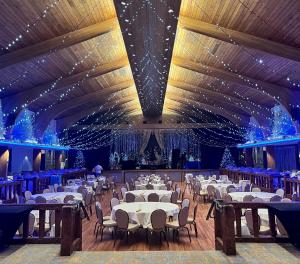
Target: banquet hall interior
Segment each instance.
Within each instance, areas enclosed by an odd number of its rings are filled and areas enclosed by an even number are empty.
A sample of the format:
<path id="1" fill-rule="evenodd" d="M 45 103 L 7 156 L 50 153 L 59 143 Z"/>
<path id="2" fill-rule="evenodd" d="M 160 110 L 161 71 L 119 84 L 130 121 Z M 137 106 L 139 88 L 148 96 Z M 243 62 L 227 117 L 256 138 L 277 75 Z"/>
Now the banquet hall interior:
<path id="1" fill-rule="evenodd" d="M 300 22 L 300 0 L 0 0 L 0 263 L 144 263 L 300 263 Z"/>

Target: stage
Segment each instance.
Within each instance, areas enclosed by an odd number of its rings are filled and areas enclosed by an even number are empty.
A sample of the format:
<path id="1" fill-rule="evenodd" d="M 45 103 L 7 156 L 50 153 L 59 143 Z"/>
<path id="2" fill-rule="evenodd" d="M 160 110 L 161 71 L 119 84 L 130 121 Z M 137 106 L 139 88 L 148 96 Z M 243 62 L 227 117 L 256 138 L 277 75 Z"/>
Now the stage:
<path id="1" fill-rule="evenodd" d="M 181 182 L 183 182 L 185 178 L 185 174 L 187 173 L 191 173 L 194 175 L 203 175 L 205 176 L 216 175 L 220 174 L 218 169 L 213 170 L 205 169 L 201 170 L 197 169 L 138 169 L 134 170 L 109 170 L 103 171 L 103 175 L 108 177 L 113 175 L 118 183 L 123 183 L 131 181 L 131 179 L 135 179 L 136 178 L 142 174 L 146 175 L 153 174 L 164 176 L 165 174 L 169 176 L 172 181 Z"/>

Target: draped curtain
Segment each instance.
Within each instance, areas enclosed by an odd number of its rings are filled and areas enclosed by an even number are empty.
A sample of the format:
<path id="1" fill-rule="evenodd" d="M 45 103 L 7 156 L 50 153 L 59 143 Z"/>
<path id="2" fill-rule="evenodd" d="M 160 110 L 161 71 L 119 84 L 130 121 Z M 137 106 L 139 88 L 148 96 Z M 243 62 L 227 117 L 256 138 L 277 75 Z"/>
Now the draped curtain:
<path id="1" fill-rule="evenodd" d="M 284 146 L 280 147 L 276 147 L 275 150 L 275 155 L 276 169 L 278 169 L 280 171 L 296 169 L 296 150 L 295 146 Z"/>
<path id="2" fill-rule="evenodd" d="M 140 150 L 140 154 L 143 154 L 146 148 L 149 141 L 149 139 L 152 133 L 152 130 L 144 130 L 143 133 L 142 137 L 142 141 Z"/>
<path id="3" fill-rule="evenodd" d="M 162 152 L 164 149 L 164 144 L 163 135 L 163 131 L 161 130 L 156 129 L 155 131 L 154 129 L 154 134 L 156 138 L 156 140 Z"/>

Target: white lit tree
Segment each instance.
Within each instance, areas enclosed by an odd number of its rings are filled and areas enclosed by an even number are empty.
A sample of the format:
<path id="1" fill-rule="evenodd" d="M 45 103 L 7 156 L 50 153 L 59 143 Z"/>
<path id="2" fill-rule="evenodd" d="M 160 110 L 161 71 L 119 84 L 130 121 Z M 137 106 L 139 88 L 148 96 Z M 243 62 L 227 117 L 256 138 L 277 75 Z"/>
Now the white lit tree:
<path id="1" fill-rule="evenodd" d="M 74 168 L 84 168 L 85 166 L 85 160 L 83 152 L 80 149 L 78 152 L 77 150 L 76 157 L 74 165 Z"/>
<path id="2" fill-rule="evenodd" d="M 3 116 L 2 105 L 1 99 L 0 102 L 0 140 L 3 139 L 4 139 L 5 131 L 6 133 L 5 128 Z"/>
<path id="3" fill-rule="evenodd" d="M 227 146 L 224 151 L 224 152 L 220 166 L 221 168 L 225 168 L 229 166 L 233 166 L 234 167 L 236 166 L 234 160 L 232 156 L 229 148 Z"/>
<path id="4" fill-rule="evenodd" d="M 291 118 L 287 112 L 283 109 L 281 105 L 277 105 L 272 108 L 273 119 L 272 120 L 272 128 L 271 135 L 272 133 L 272 138 L 279 138 L 284 136 L 293 135 L 295 134 L 295 127 Z"/>

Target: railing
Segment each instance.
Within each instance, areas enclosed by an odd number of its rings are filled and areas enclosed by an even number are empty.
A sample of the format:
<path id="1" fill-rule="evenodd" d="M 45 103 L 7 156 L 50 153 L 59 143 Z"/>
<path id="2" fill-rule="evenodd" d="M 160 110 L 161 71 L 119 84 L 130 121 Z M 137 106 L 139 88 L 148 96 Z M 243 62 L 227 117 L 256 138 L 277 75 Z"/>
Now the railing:
<path id="1" fill-rule="evenodd" d="M 257 173 L 252 173 L 240 171 L 235 171 L 224 169 L 220 169 L 220 174 L 223 175 L 228 175 L 228 178 L 232 181 L 236 183 L 237 183 L 241 180 L 249 180 L 251 184 L 252 184 L 258 187 L 263 191 L 268 192 L 274 192 L 274 178 L 272 175 L 268 175 Z"/>
<path id="2" fill-rule="evenodd" d="M 297 197 L 299 200 L 300 188 L 300 180 L 296 179 L 284 178 L 284 182 L 285 196 L 288 198 L 292 198 L 293 194 L 296 193 L 297 193 Z"/>
<path id="3" fill-rule="evenodd" d="M 61 243 L 61 250 L 60 252 L 61 256 L 69 256 L 75 251 L 82 251 L 82 225 L 81 221 L 80 211 L 82 207 L 82 203 L 75 204 L 33 204 L 33 210 L 39 210 L 39 215 L 37 236 L 29 236 L 29 226 L 28 217 L 23 223 L 23 228 L 22 237 L 15 236 L 12 243 L 19 244 L 57 244 Z M 45 230 L 46 220 L 46 212 L 47 210 L 55 212 L 55 227 L 54 236 L 49 236 Z"/>
<path id="4" fill-rule="evenodd" d="M 3 181 L 5 182 L 0 182 L 0 199 L 2 200 L 9 201 L 13 200 L 16 195 L 21 195 L 22 191 L 22 183 L 19 181 Z"/>
<path id="5" fill-rule="evenodd" d="M 207 220 L 210 218 L 214 218 L 215 232 L 215 250 L 222 250 L 227 255 L 236 255 L 236 242 L 250 242 L 257 243 L 264 242 L 268 243 L 277 242 L 288 242 L 288 238 L 285 236 L 278 236 L 276 230 L 275 215 L 269 210 L 268 210 L 269 224 L 270 231 L 269 234 L 260 234 L 260 225 L 258 213 L 258 209 L 268 209 L 268 204 L 269 203 L 261 203 L 245 202 L 241 203 L 237 202 L 225 203 L 221 200 L 215 200 L 212 204 L 207 216 Z M 242 234 L 242 226 L 241 222 L 243 215 L 243 210 L 250 209 L 252 214 L 253 224 L 253 231 L 251 235 L 246 235 Z"/>

